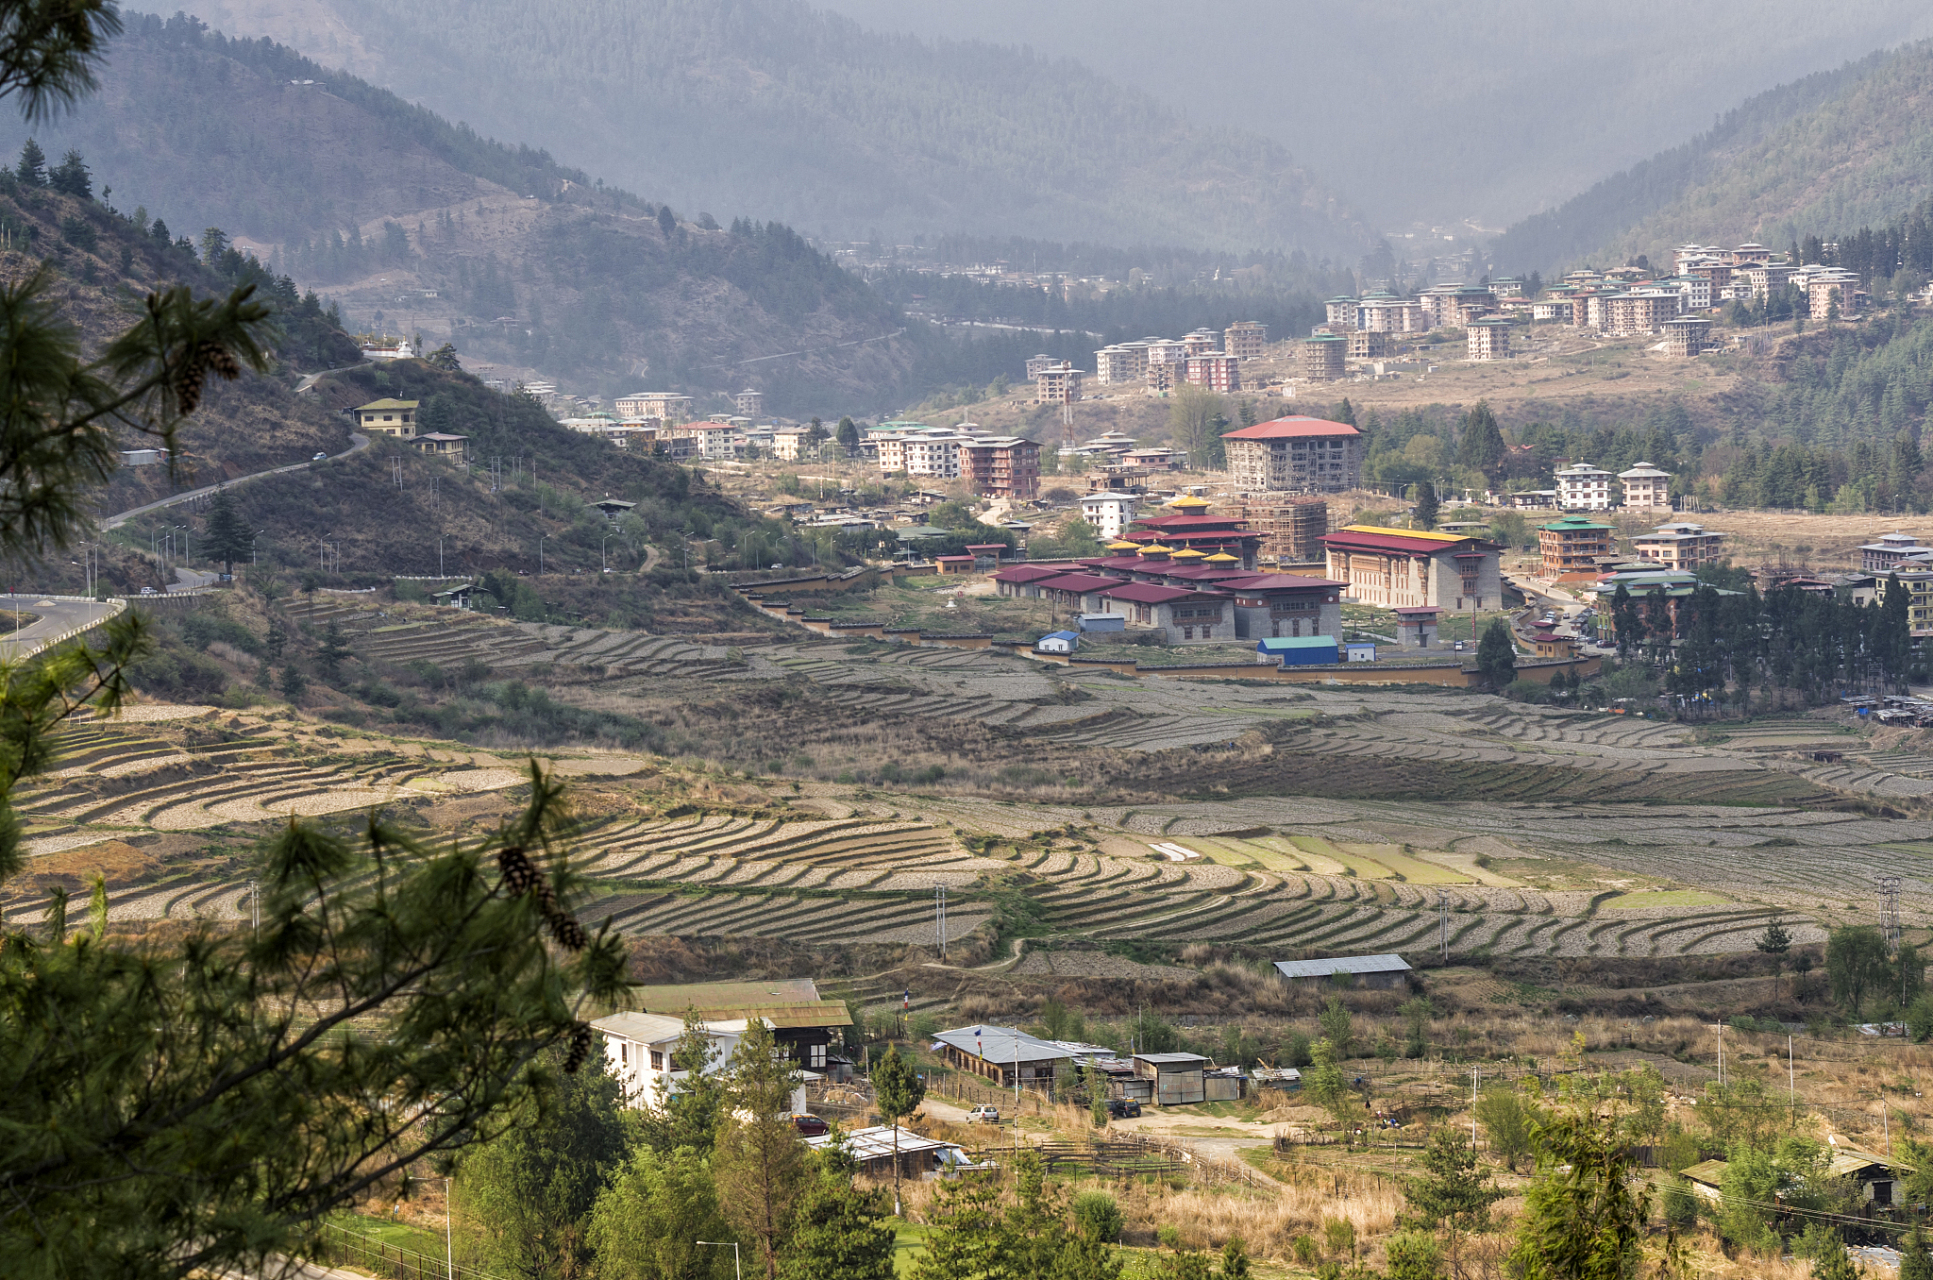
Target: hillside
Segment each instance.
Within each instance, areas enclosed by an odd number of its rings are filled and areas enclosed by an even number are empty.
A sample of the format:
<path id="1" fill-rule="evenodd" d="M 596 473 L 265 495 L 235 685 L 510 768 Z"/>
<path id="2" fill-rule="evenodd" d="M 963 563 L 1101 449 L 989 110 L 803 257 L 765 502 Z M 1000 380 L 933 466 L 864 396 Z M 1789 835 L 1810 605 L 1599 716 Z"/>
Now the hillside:
<path id="1" fill-rule="evenodd" d="M 1498 240 L 1492 257 L 1500 271 L 1550 270 L 1584 261 L 1618 263 L 1643 254 L 1656 263 L 1678 242 L 1731 243 L 1755 239 L 1781 248 L 1807 234 L 1846 232 L 1899 215 L 1933 193 L 1933 41 L 1925 41 L 1795 82 L 1749 100 L 1701 136 L 1604 181 L 1556 209 L 1519 222 Z"/>
<path id="2" fill-rule="evenodd" d="M 77 148 L 119 205 L 135 203 L 195 235 L 211 224 L 340 303 L 349 327 L 420 333 L 432 344 L 453 340 L 466 359 L 567 380 L 575 388 L 619 395 L 647 382 L 702 394 L 760 385 L 774 411 L 819 412 L 827 399 L 883 405 L 906 378 L 916 351 L 891 305 L 781 225 L 739 223 L 730 231 L 676 218 L 530 150 L 503 146 L 265 41 L 229 41 L 189 19 L 133 18 L 113 48 L 103 91 L 55 123 L 31 130 L 15 120 L 0 127 L 0 147 L 13 154 L 31 132 L 51 158 Z"/>
<path id="3" fill-rule="evenodd" d="M 1146 92 L 1113 82 L 1076 63 L 974 41 L 930 41 L 875 33 L 797 0 L 671 0 L 514 3 L 510 0 L 281 0 L 243 5 L 210 0 L 194 9 L 226 30 L 269 37 L 310 50 L 409 98 L 489 132 L 542 145 L 610 181 L 666 199 L 682 211 L 779 218 L 816 237 L 858 240 L 877 232 L 901 240 L 953 231 L 1233 248 L 1294 248 L 1353 260 L 1372 240 L 1349 204 L 1296 163 L 1285 146 L 1250 133 L 1198 124 Z"/>

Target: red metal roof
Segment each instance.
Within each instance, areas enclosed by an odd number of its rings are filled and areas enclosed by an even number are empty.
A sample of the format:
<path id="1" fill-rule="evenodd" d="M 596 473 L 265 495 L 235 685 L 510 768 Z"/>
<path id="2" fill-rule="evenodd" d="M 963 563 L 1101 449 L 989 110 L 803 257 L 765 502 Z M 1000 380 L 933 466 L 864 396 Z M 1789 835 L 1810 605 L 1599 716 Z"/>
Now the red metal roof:
<path id="1" fill-rule="evenodd" d="M 1397 535 L 1340 531 L 1324 535 L 1322 539 L 1326 545 L 1354 550 L 1365 550 L 1427 556 L 1466 547 L 1473 539 L 1456 542 L 1446 542 L 1436 539 L 1414 538 Z"/>
<path id="2" fill-rule="evenodd" d="M 1101 593 L 1106 597 L 1138 603 L 1159 604 L 1194 596 L 1201 593 L 1188 589 L 1163 586 L 1150 583 L 1123 583 Z"/>
<path id="3" fill-rule="evenodd" d="M 1051 578 L 1038 580 L 1034 585 L 1047 589 L 1085 593 L 1121 583 L 1121 579 L 1092 574 L 1070 573 Z"/>
<path id="4" fill-rule="evenodd" d="M 1293 415 L 1224 433 L 1223 439 L 1254 440 L 1338 436 L 1356 437 L 1360 434 L 1356 428 L 1347 424 L 1298 415 Z"/>
<path id="5" fill-rule="evenodd" d="M 1024 584 L 1045 578 L 1059 576 L 1067 572 L 1067 568 L 1060 566 L 1032 565 L 1021 565 L 999 571 L 992 576 L 994 581 Z"/>
<path id="6" fill-rule="evenodd" d="M 1178 530 L 1225 529 L 1238 532 L 1244 530 L 1245 522 L 1237 518 L 1202 515 L 1177 514 L 1179 515 L 1153 517 L 1134 521 L 1134 528 L 1161 531 Z"/>
<path id="7" fill-rule="evenodd" d="M 1337 581 L 1290 574 L 1260 574 L 1224 580 L 1216 585 L 1239 591 L 1251 590 L 1260 591 L 1303 589 L 1346 588 L 1349 584 Z"/>
<path id="8" fill-rule="evenodd" d="M 1085 568 L 1130 572 L 1146 571 L 1150 569 L 1149 561 L 1139 555 L 1121 555 L 1112 557 L 1105 557 L 1081 560 L 1079 564 Z"/>

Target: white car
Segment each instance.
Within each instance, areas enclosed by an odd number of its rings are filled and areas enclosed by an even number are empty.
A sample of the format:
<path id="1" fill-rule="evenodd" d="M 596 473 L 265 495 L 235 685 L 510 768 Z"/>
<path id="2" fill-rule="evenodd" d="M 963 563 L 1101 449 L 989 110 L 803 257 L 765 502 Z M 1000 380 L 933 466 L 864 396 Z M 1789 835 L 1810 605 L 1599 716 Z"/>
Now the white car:
<path id="1" fill-rule="evenodd" d="M 968 1123 L 981 1122 L 995 1124 L 1000 1123 L 1000 1114 L 998 1108 L 990 1104 L 979 1104 L 969 1110 L 966 1118 Z"/>
<path id="2" fill-rule="evenodd" d="M 317 461 L 326 460 L 328 456 L 325 452 L 321 452 L 319 451 L 313 455 L 312 461 Z"/>

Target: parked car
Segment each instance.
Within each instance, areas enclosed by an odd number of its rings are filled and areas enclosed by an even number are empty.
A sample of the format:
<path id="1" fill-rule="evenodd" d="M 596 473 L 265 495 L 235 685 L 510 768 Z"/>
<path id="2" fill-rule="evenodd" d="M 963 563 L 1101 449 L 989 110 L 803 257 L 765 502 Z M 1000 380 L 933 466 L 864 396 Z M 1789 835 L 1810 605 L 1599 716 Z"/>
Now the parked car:
<path id="1" fill-rule="evenodd" d="M 967 1123 L 981 1122 L 993 1124 L 998 1124 L 1000 1120 L 1000 1114 L 998 1108 L 991 1104 L 979 1104 L 970 1109 L 967 1114 Z"/>
<path id="2" fill-rule="evenodd" d="M 815 1115 L 804 1113 L 796 1113 L 791 1116 L 792 1123 L 802 1137 L 814 1137 L 826 1134 L 830 1127 L 826 1121 Z"/>
<path id="3" fill-rule="evenodd" d="M 1141 1105 L 1137 1099 L 1108 1099 L 1105 1104 L 1107 1113 L 1110 1118 L 1118 1119 L 1139 1117 L 1142 1113 Z"/>

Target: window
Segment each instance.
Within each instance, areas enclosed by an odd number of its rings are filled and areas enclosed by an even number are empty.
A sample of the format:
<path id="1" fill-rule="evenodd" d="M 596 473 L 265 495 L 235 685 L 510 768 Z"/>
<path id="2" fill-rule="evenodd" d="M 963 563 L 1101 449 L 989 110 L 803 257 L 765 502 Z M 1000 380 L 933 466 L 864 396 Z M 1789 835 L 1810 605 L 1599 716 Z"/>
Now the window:
<path id="1" fill-rule="evenodd" d="M 664 1054 L 660 1051 L 655 1049 L 650 1051 L 650 1061 L 651 1069 L 655 1071 L 660 1071 L 664 1069 Z"/>
<path id="2" fill-rule="evenodd" d="M 809 1045 L 808 1063 L 809 1069 L 824 1070 L 827 1064 L 827 1044 L 820 1043 Z"/>
<path id="3" fill-rule="evenodd" d="M 1184 640 L 1192 640 L 1194 637 L 1194 627 L 1192 625 L 1183 627 Z"/>

